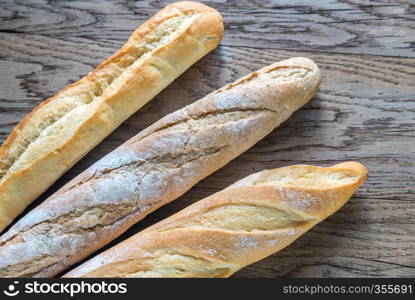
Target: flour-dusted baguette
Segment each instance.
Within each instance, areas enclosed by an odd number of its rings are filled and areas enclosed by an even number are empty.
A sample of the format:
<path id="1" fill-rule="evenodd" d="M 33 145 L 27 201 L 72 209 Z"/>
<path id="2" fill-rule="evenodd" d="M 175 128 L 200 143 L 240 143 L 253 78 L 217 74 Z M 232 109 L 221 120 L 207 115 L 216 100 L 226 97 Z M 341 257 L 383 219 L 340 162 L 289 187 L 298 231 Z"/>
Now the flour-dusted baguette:
<path id="1" fill-rule="evenodd" d="M 249 148 L 279 125 L 314 96 L 320 81 L 320 70 L 311 60 L 304 58 L 294 58 L 268 66 L 216 91 L 196 102 L 163 118 L 122 145 L 75 178 L 13 226 L 9 231 L 0 238 L 0 276 L 53 276 L 114 239 L 135 223 L 159 207 L 179 197 L 199 181 L 218 169 Z"/>
<path id="2" fill-rule="evenodd" d="M 341 208 L 368 176 L 365 167 L 355 162 L 347 162 L 327 168 L 299 165 L 264 171 L 248 176 L 225 189 L 186 208 L 174 215 L 146 229 L 93 258 L 65 275 L 65 277 L 228 277 L 241 268 L 264 258 L 284 248 L 311 228 Z"/>
<path id="3" fill-rule="evenodd" d="M 196 2 L 180 2 L 168 6 L 138 28 L 119 51 L 82 79 L 66 88 L 53 97 L 41 104 L 19 123 L 0 149 L 0 232 L 37 197 L 42 193 L 68 169 L 131 115 L 139 109 L 199 59 L 217 46 L 223 35 L 223 24 L 221 16 L 216 10 Z"/>

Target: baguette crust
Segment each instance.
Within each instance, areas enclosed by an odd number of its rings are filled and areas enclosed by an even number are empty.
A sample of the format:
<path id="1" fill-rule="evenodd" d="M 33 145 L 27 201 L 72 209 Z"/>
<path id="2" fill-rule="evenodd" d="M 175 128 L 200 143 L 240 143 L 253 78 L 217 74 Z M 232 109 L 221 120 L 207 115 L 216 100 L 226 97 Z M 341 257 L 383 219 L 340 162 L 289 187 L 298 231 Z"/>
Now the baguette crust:
<path id="1" fill-rule="evenodd" d="M 0 232 L 37 197 L 42 193 L 66 171 L 131 115 L 143 106 L 195 62 L 217 46 L 223 35 L 223 22 L 219 12 L 200 3 L 192 2 L 179 2 L 166 7 L 134 31 L 130 38 L 120 50 L 79 81 L 67 87 L 38 106 L 17 125 L 0 149 Z"/>
<path id="2" fill-rule="evenodd" d="M 294 58 L 268 66 L 214 92 L 200 100 L 163 118 L 137 135 L 103 158 L 71 181 L 14 225 L 11 229 L 0 238 L 0 277 L 34 276 L 41 277 L 55 275 L 111 241 L 155 209 L 179 197 L 201 180 L 252 146 L 275 128 L 314 96 L 320 81 L 320 71 L 313 62 L 305 58 Z"/>
<path id="3" fill-rule="evenodd" d="M 63 277 L 228 277 L 241 268 L 264 258 L 284 248 L 315 225 L 342 207 L 367 177 L 367 169 L 354 161 L 327 168 L 311 166 L 293 166 L 259 172 L 243 179 L 225 189 L 190 206 L 170 217 L 142 231 L 90 260 L 68 273 Z"/>

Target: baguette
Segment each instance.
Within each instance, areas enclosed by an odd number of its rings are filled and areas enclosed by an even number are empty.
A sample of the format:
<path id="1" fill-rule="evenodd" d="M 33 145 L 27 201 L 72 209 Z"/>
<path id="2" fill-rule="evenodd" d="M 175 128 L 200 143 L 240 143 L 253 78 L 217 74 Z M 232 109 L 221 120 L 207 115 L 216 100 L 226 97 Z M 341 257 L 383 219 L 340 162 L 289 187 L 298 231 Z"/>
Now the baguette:
<path id="1" fill-rule="evenodd" d="M 53 276 L 85 257 L 117 237 L 131 226 L 159 207 L 181 196 L 198 182 L 252 146 L 270 132 L 313 97 L 319 84 L 320 74 L 318 67 L 310 60 L 305 58 L 294 58 L 271 65 L 249 75 L 163 118 L 137 135 L 103 158 L 71 181 L 14 225 L 9 231 L 0 238 L 0 277 L 34 276 L 38 277 Z"/>
<path id="2" fill-rule="evenodd" d="M 216 10 L 196 2 L 180 2 L 168 6 L 135 30 L 125 45 L 115 54 L 78 82 L 67 87 L 53 97 L 42 103 L 18 124 L 0 149 L 0 232 L 16 218 L 27 206 L 50 186 L 66 171 L 131 115 L 138 110 L 194 63 L 217 46 L 223 35 L 223 24 L 221 16 Z"/>
<path id="3" fill-rule="evenodd" d="M 332 214 L 342 207 L 367 177 L 367 171 L 364 166 L 355 162 L 347 162 L 327 168 L 311 166 L 293 166 L 259 172 L 243 179 L 225 189 L 186 208 L 172 216 L 146 229 L 93 258 L 65 275 L 64 277 L 228 277 L 243 267 L 262 259 L 286 247 L 312 227 Z"/>

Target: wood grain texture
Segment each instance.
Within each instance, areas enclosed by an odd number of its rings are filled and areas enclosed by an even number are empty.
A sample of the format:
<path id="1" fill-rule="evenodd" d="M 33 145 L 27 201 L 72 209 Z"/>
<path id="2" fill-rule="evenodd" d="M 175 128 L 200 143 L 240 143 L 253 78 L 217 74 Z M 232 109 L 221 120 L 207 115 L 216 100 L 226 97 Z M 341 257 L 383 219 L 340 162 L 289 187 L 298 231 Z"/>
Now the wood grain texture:
<path id="1" fill-rule="evenodd" d="M 308 56 L 322 68 L 323 80 L 317 97 L 261 142 L 222 169 L 201 182 L 181 198 L 160 209 L 135 226 L 111 245 L 246 176 L 260 170 L 301 163 L 328 165 L 345 160 L 358 160 L 369 168 L 369 179 L 344 208 L 282 251 L 237 273 L 236 277 L 320 277 L 415 276 L 415 201 L 414 197 L 415 165 L 415 44 L 411 39 L 415 36 L 414 7 L 407 1 L 318 1 L 205 1 L 224 14 L 226 24 L 225 39 L 219 48 L 196 64 L 140 111 L 135 114 L 64 176 L 30 207 L 35 206 L 70 179 L 117 146 L 163 116 L 252 71 L 279 60 L 294 56 Z M 18 121 L 40 102 L 81 77 L 119 48 L 133 29 L 164 5 L 166 1 L 58 1 L 37 1 L 0 1 L 0 143 L 4 140 Z M 378 29 L 389 22 L 395 25 L 393 34 L 382 33 Z"/>
<path id="2" fill-rule="evenodd" d="M 415 31 L 415 3 L 411 0 L 392 1 L 388 0 L 274 0 L 244 0 L 240 1 L 203 1 L 219 10 L 224 15 L 226 35 L 222 45 L 261 48 L 269 48 L 373 54 L 379 55 L 402 56 L 414 57 Z M 36 34 L 60 40 L 78 40 L 103 44 L 117 42 L 121 44 L 138 22 L 142 22 L 159 9 L 172 1 L 142 1 L 120 0 L 105 1 L 99 0 L 78 1 L 24 0 L 0 0 L 0 16 L 3 20 L 0 30 L 2 35 L 13 34 Z"/>

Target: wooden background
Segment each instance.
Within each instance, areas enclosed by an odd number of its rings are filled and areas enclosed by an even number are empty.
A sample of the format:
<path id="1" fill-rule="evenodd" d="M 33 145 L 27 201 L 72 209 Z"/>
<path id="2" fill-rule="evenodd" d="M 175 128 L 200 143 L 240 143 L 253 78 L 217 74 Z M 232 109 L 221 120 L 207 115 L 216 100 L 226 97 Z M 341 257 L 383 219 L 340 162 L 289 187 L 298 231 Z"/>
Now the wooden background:
<path id="1" fill-rule="evenodd" d="M 371 176 L 343 209 L 313 229 L 284 250 L 238 272 L 235 277 L 344 277 L 392 276 L 415 277 L 415 121 L 415 6 L 413 1 L 317 0 L 304 1 L 281 0 L 277 1 L 203 1 L 222 12 L 225 22 L 225 37 L 219 48 L 202 59 L 141 110 L 133 116 L 59 180 L 34 206 L 105 154 L 163 116 L 248 73 L 278 60 L 294 56 L 308 56 L 322 68 L 323 78 L 321 88 L 316 98 L 258 144 L 225 167 L 201 182 L 181 198 L 155 212 L 121 237 L 118 241 L 256 171 L 299 163 L 327 165 L 346 160 L 358 160 L 368 167 Z M 135 28 L 171 1 L 72 1 L 42 0 L 18 1 L 0 0 L 0 143 L 4 140 L 16 124 L 39 103 L 80 78 L 119 48 Z"/>

